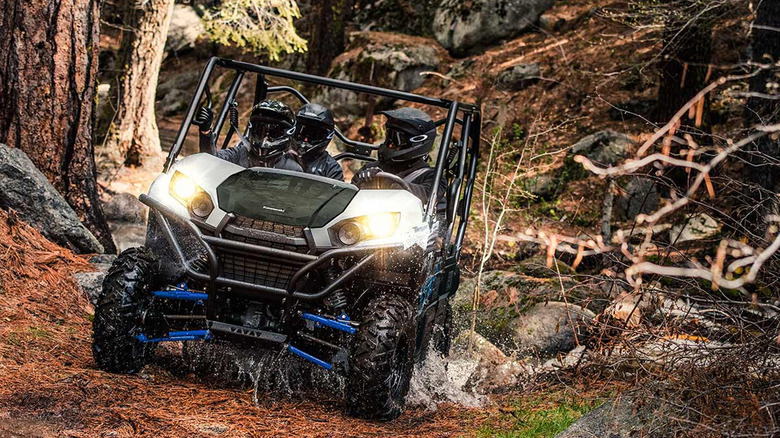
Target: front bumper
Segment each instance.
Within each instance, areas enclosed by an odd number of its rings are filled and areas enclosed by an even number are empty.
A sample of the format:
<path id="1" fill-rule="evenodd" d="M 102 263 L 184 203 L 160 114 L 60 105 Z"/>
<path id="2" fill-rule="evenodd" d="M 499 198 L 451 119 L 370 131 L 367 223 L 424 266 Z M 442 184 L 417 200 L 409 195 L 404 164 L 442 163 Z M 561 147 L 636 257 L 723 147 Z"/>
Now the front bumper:
<path id="1" fill-rule="evenodd" d="M 249 243 L 225 239 L 219 236 L 219 230 L 215 230 L 214 235 L 207 235 L 191 221 L 178 215 L 161 202 L 142 194 L 139 198 L 155 216 L 165 238 L 189 276 L 194 279 L 208 284 L 207 292 L 212 296 L 219 287 L 230 288 L 231 293 L 252 298 L 274 297 L 279 298 L 288 298 L 310 303 L 322 300 L 341 287 L 358 273 L 373 262 L 379 252 L 387 254 L 395 252 L 402 248 L 402 244 L 339 248 L 329 249 L 318 255 L 308 254 Z M 220 269 L 220 255 L 238 254 L 254 257 L 264 257 L 301 267 L 294 271 L 286 287 L 281 287 L 244 281 L 226 277 Z M 308 274 L 316 271 L 331 261 L 349 257 L 357 258 L 356 262 L 318 290 L 301 290 L 302 283 Z M 188 260 L 171 227 L 171 221 L 178 223 L 188 229 L 205 253 L 207 261 L 207 270 L 199 269 Z"/>

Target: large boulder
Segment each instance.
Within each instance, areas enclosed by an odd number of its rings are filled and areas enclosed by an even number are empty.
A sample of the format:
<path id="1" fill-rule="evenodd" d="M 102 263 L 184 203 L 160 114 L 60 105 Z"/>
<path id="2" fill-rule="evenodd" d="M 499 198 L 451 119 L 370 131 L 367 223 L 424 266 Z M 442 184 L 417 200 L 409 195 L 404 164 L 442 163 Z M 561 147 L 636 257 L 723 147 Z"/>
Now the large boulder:
<path id="1" fill-rule="evenodd" d="M 569 352 L 577 346 L 577 341 L 583 342 L 586 335 L 585 329 L 595 317 L 595 313 L 576 305 L 550 301 L 546 303 L 538 303 L 522 314 L 511 323 L 513 345 L 506 346 L 508 350 L 524 354 L 543 356 L 551 356 L 561 353 Z"/>
<path id="2" fill-rule="evenodd" d="M 102 253 L 104 249 L 97 239 L 80 221 L 77 215 L 65 200 L 34 165 L 23 151 L 0 144 L 0 208 L 16 210 L 20 218 L 37 229 L 46 237 L 56 243 L 80 253 Z"/>
<path id="3" fill-rule="evenodd" d="M 103 209 L 105 218 L 110 221 L 115 221 L 139 224 L 145 223 L 147 212 L 147 207 L 139 201 L 137 197 L 129 193 L 118 193 L 111 197 L 108 201 L 103 203 Z"/>
<path id="4" fill-rule="evenodd" d="M 379 32 L 352 32 L 349 37 L 350 41 L 347 51 L 332 61 L 330 77 L 337 79 L 367 84 L 403 91 L 411 91 L 421 86 L 427 78 L 421 72 L 436 70 L 445 54 L 437 44 L 431 39 Z M 315 99 L 330 107 L 336 115 L 341 117 L 350 115 L 361 116 L 368 106 L 368 101 L 365 96 L 347 90 L 337 89 L 328 89 Z M 380 106 L 388 106 L 390 100 L 380 99 Z"/>
<path id="5" fill-rule="evenodd" d="M 431 36 L 432 20 L 440 0 L 419 0 L 412 2 L 405 0 L 360 0 L 357 5 L 353 21 L 362 31 L 379 31 L 421 36 Z"/>
<path id="6" fill-rule="evenodd" d="M 561 281 L 568 292 L 576 289 L 576 284 L 570 278 L 538 278 L 519 273 L 503 271 L 490 271 L 483 274 L 480 291 L 480 300 L 476 315 L 472 313 L 472 299 L 477 279 L 467 279 L 460 286 L 453 301 L 455 331 L 469 329 L 475 316 L 475 330 L 506 353 L 539 354 L 546 355 L 575 348 L 573 330 L 567 321 L 562 321 L 561 315 L 568 315 L 554 301 L 561 294 Z M 577 318 L 575 314 L 582 314 L 589 319 L 594 316 L 590 311 L 574 306 L 571 309 L 576 329 L 585 318 Z M 537 306 L 543 306 L 548 302 L 549 308 L 544 311 L 535 310 Z M 551 325 L 544 330 L 538 327 L 546 324 Z M 518 331 L 526 330 L 524 334 L 518 335 Z M 576 299 L 573 293 L 569 298 Z"/>
<path id="7" fill-rule="evenodd" d="M 199 39 L 206 33 L 205 27 L 197 11 L 191 5 L 175 4 L 172 15 L 167 35 L 166 44 L 166 50 L 173 52 L 177 52 L 188 49 L 194 48 Z"/>
<path id="8" fill-rule="evenodd" d="M 555 438 L 590 438 L 594 437 L 623 438 L 650 436 L 676 436 L 675 431 L 670 426 L 668 410 L 669 406 L 655 400 L 644 398 L 640 400 L 633 397 L 622 397 L 617 399 L 606 402 L 583 416 L 563 432 L 559 433 Z"/>
<path id="9" fill-rule="evenodd" d="M 500 40 L 513 37 L 534 25 L 538 20 L 541 14 L 553 5 L 554 0 L 475 0 L 466 2 L 459 0 L 443 0 L 436 12 L 434 19 L 434 35 L 441 45 L 456 56 L 462 56 L 478 48 L 492 44 Z"/>

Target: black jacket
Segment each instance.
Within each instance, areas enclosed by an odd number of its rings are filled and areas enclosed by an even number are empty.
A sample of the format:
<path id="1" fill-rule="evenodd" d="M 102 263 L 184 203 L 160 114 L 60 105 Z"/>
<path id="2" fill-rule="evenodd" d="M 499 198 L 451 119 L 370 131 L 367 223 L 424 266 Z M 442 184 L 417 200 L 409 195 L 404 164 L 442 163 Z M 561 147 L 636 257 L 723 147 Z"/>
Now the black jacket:
<path id="1" fill-rule="evenodd" d="M 308 160 L 302 157 L 304 171 L 309 174 L 317 175 L 341 181 L 344 181 L 343 171 L 341 166 L 327 151 L 323 150 L 320 153 Z"/>
<path id="2" fill-rule="evenodd" d="M 253 154 L 242 144 L 239 144 L 231 148 L 219 150 L 216 155 L 217 157 L 230 162 L 247 168 L 254 167 L 268 167 L 278 169 L 302 172 L 302 167 L 288 154 L 283 154 L 270 162 L 262 160 Z"/>
<path id="3" fill-rule="evenodd" d="M 409 165 L 400 166 L 386 163 L 374 162 L 365 165 L 360 170 L 377 167 L 384 172 L 395 174 L 395 175 L 404 179 L 417 170 L 426 168 L 430 170 L 417 177 L 412 181 L 407 181 L 410 186 L 410 192 L 422 200 L 423 205 L 427 205 L 428 200 L 432 192 L 435 179 L 435 169 L 430 167 L 425 161 L 421 160 Z M 437 210 L 442 210 L 446 207 L 444 205 L 444 195 L 446 191 L 446 184 L 443 178 L 437 191 L 437 197 L 438 201 Z"/>
<path id="4" fill-rule="evenodd" d="M 301 165 L 289 154 L 285 153 L 274 160 L 269 162 L 263 160 L 251 153 L 245 144 L 241 142 L 230 148 L 219 150 L 214 150 L 209 134 L 200 133 L 199 142 L 199 148 L 201 153 L 210 153 L 224 160 L 247 168 L 254 167 L 268 167 L 277 169 L 288 170 L 303 172 Z"/>

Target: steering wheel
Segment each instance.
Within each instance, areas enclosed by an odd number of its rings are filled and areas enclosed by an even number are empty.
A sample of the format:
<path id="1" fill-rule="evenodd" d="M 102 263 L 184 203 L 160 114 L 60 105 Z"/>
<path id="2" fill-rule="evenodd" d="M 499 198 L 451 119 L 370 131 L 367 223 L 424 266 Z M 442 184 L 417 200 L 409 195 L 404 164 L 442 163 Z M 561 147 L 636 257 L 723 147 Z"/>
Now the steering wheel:
<path id="1" fill-rule="evenodd" d="M 390 173 L 384 172 L 378 172 L 374 177 L 374 184 L 372 184 L 372 187 L 359 187 L 362 189 L 392 189 L 393 184 L 399 186 L 403 189 L 407 191 L 411 191 L 411 187 L 408 182 L 401 178 L 396 175 Z"/>

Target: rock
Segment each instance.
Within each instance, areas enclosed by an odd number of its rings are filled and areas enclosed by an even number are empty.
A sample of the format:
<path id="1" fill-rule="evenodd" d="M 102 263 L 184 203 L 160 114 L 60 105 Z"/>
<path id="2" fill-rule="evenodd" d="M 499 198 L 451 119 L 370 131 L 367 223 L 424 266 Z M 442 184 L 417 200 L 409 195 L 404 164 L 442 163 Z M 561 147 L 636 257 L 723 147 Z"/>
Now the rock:
<path id="1" fill-rule="evenodd" d="M 187 49 L 194 48 L 197 42 L 202 36 L 206 34 L 206 30 L 201 18 L 193 7 L 189 5 L 179 4 L 175 4 L 174 6 L 166 41 L 166 50 L 175 53 Z"/>
<path id="2" fill-rule="evenodd" d="M 99 254 L 90 258 L 88 261 L 99 270 L 103 271 L 107 271 L 113 263 L 117 256 L 112 254 Z"/>
<path id="3" fill-rule="evenodd" d="M 580 345 L 565 355 L 561 355 L 545 362 L 540 369 L 536 370 L 538 372 L 562 370 L 574 368 L 581 364 L 587 354 L 586 348 L 584 345 Z"/>
<path id="4" fill-rule="evenodd" d="M 517 351 L 517 344 L 514 339 L 514 325 L 524 310 L 536 303 L 551 300 L 560 295 L 561 285 L 557 278 L 535 278 L 522 274 L 505 271 L 488 271 L 483 274 L 479 305 L 476 315 L 476 331 L 504 351 Z M 476 279 L 472 278 L 462 281 L 453 301 L 454 319 L 455 332 L 470 329 L 473 317 L 472 302 Z M 563 285 L 568 290 L 576 286 L 570 279 L 563 278 Z"/>
<path id="5" fill-rule="evenodd" d="M 586 414 L 566 430 L 557 435 L 556 438 L 590 438 L 594 437 L 617 438 L 625 438 L 641 436 L 652 436 L 652 433 L 642 433 L 644 426 L 641 418 L 637 413 L 632 400 L 624 399 L 607 402 Z"/>
<path id="6" fill-rule="evenodd" d="M 617 218 L 621 220 L 633 220 L 637 215 L 651 213 L 657 210 L 660 205 L 660 195 L 657 187 L 654 181 L 648 178 L 636 177 L 630 180 L 624 188 L 625 192 L 618 200 L 616 208 L 614 212 Z"/>
<path id="7" fill-rule="evenodd" d="M 576 305 L 550 301 L 546 303 L 539 303 L 510 323 L 513 334 L 512 349 L 520 353 L 547 356 L 570 351 L 576 347 L 575 336 L 580 343 L 584 342 L 585 332 L 583 328 L 595 318 L 595 314 L 589 310 Z"/>
<path id="8" fill-rule="evenodd" d="M 189 105 L 190 94 L 181 89 L 173 89 L 166 93 L 162 99 L 157 103 L 160 113 L 166 116 L 174 115 L 184 111 Z"/>
<path id="9" fill-rule="evenodd" d="M 156 89 L 156 99 L 160 102 L 166 95 L 172 91 L 177 90 L 185 92 L 190 91 L 194 88 L 198 81 L 201 73 L 199 70 L 191 69 L 184 71 L 180 71 L 170 74 L 165 77 L 161 76 Z M 189 98 L 185 100 L 188 105 L 189 102 Z"/>
<path id="10" fill-rule="evenodd" d="M 508 358 L 500 349 L 478 333 L 465 330 L 453 339 L 451 349 L 451 355 L 454 357 L 468 357 L 472 355 L 480 358 L 484 358 L 493 361 L 502 361 Z M 472 346 L 472 350 L 468 351 L 469 338 L 471 338 Z"/>
<path id="11" fill-rule="evenodd" d="M 557 17 L 551 14 L 542 14 L 539 18 L 539 27 L 543 30 L 547 32 L 555 32 L 559 31 L 563 29 L 567 22 L 564 18 Z"/>
<path id="12" fill-rule="evenodd" d="M 354 22 L 362 31 L 378 31 L 399 33 L 420 36 L 430 36 L 434 16 L 439 0 L 419 0 L 412 2 L 401 0 L 362 0 L 356 7 Z"/>
<path id="13" fill-rule="evenodd" d="M 101 271 L 96 272 L 83 272 L 74 274 L 74 278 L 83 294 L 87 297 L 94 306 L 102 289 L 102 283 L 106 273 Z"/>
<path id="14" fill-rule="evenodd" d="M 105 218 L 110 221 L 119 221 L 131 223 L 144 223 L 147 215 L 147 207 L 139 201 L 137 197 L 129 193 L 118 193 L 111 197 L 108 201 L 103 204 L 103 209 Z"/>
<path id="15" fill-rule="evenodd" d="M 90 257 L 89 262 L 95 267 L 96 271 L 90 272 L 82 272 L 74 274 L 74 278 L 82 292 L 94 306 L 97 302 L 98 297 L 102 289 L 102 283 L 105 276 L 112 263 L 116 259 L 116 255 L 104 254 Z"/>
<path id="16" fill-rule="evenodd" d="M 684 215 L 685 225 L 675 225 L 670 230 L 670 241 L 674 244 L 681 243 L 687 241 L 702 240 L 716 236 L 720 233 L 721 225 L 718 221 L 705 213 L 698 213 Z"/>
<path id="17" fill-rule="evenodd" d="M 628 292 L 621 292 L 614 300 L 604 311 L 604 315 L 614 318 L 625 323 L 626 328 L 634 328 L 639 326 L 642 320 L 643 312 L 647 310 L 650 306 L 650 297 Z"/>
<path id="18" fill-rule="evenodd" d="M 352 32 L 348 50 L 340 55 L 332 62 L 329 76 L 333 78 L 372 85 L 404 91 L 411 91 L 421 86 L 426 79 L 420 72 L 436 70 L 445 55 L 439 46 L 432 39 L 377 32 Z M 329 88 L 315 99 L 327 106 L 335 113 L 363 116 L 368 104 L 366 97 L 347 90 Z M 393 102 L 382 97 L 377 103 L 386 108 Z"/>
<path id="19" fill-rule="evenodd" d="M 539 81 L 541 74 L 541 70 L 538 63 L 524 64 L 521 63 L 508 68 L 500 73 L 496 78 L 496 88 L 505 91 L 519 91 Z"/>
<path id="20" fill-rule="evenodd" d="M 478 360 L 478 364 L 473 370 L 464 387 L 481 394 L 505 390 L 515 387 L 525 378 L 531 375 L 532 368 L 524 363 L 508 357 L 496 346 L 479 334 L 468 331 L 464 331 L 453 340 L 451 358 L 456 359 Z M 469 336 L 472 340 L 472 350 L 468 351 Z"/>
<path id="21" fill-rule="evenodd" d="M 553 263 L 551 267 L 547 267 L 547 256 L 540 254 L 518 262 L 512 269 L 512 271 L 539 278 L 557 278 L 558 274 L 562 276 L 572 276 L 576 274 L 573 268 L 558 259 L 553 258 Z"/>
<path id="22" fill-rule="evenodd" d="M 89 230 L 82 224 L 74 211 L 38 169 L 34 165 L 22 150 L 0 144 L 0 209 L 15 209 L 21 219 L 37 229 L 46 237 L 56 243 L 80 253 L 103 253 L 103 247 Z"/>
<path id="23" fill-rule="evenodd" d="M 627 156 L 628 150 L 635 142 L 627 135 L 610 130 L 603 130 L 587 136 L 582 139 L 572 146 L 571 151 L 572 155 L 583 155 L 593 161 L 603 165 L 615 165 Z"/>
<path id="24" fill-rule="evenodd" d="M 433 26 L 434 34 L 439 43 L 451 53 L 457 56 L 462 56 L 478 48 L 515 36 L 534 25 L 538 20 L 541 14 L 550 8 L 555 0 L 474 0 L 466 2 L 458 0 L 443 0 L 435 13 Z"/>
<path id="25" fill-rule="evenodd" d="M 475 62 L 473 58 L 467 58 L 453 64 L 449 72 L 448 71 L 448 76 L 454 79 L 458 79 L 464 77 L 471 69 Z"/>
<path id="26" fill-rule="evenodd" d="M 564 186 L 566 182 L 585 178 L 593 174 L 586 170 L 581 164 L 574 161 L 574 156 L 581 154 L 595 163 L 604 166 L 609 166 L 617 164 L 627 156 L 630 148 L 633 144 L 633 140 L 627 135 L 609 130 L 603 130 L 587 136 L 580 140 L 571 147 L 571 153 L 565 158 L 561 176 L 559 178 L 559 187 Z"/>
<path id="27" fill-rule="evenodd" d="M 111 230 L 113 239 L 118 251 L 121 252 L 129 248 L 141 246 L 145 244 L 146 238 L 146 225 L 142 224 L 137 224 L 122 222 L 109 222 L 109 226 Z"/>

